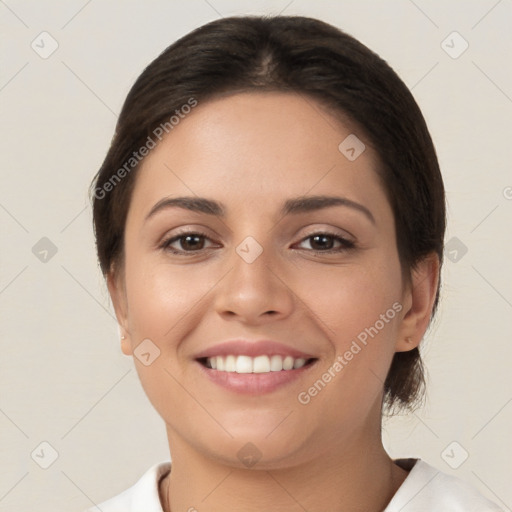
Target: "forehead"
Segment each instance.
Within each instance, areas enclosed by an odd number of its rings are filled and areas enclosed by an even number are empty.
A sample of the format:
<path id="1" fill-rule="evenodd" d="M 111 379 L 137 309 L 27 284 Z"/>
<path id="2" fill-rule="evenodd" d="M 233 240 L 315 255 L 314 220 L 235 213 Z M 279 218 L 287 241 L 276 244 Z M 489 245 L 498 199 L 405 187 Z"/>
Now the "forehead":
<path id="1" fill-rule="evenodd" d="M 311 98 L 295 94 L 275 92 L 237 94 L 198 104 L 190 113 L 182 118 L 144 160 L 138 174 L 132 205 L 137 210 L 147 210 L 165 195 L 194 195 L 214 197 L 226 204 L 235 207 L 250 203 L 263 208 L 280 207 L 284 198 L 308 194 L 331 194 L 336 191 L 354 200 L 373 204 L 384 201 L 380 208 L 386 208 L 384 193 L 376 173 L 377 157 L 362 133 L 354 133 L 355 129 Z M 363 146 L 357 146 L 358 140 L 365 145 L 364 151 L 355 159 L 349 159 L 344 151 L 347 139 L 358 153 Z"/>

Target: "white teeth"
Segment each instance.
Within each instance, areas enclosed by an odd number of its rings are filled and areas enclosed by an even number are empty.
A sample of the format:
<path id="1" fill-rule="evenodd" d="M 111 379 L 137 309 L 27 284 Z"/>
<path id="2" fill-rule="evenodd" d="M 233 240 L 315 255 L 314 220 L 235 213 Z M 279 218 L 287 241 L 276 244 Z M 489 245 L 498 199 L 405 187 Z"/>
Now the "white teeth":
<path id="1" fill-rule="evenodd" d="M 237 363 L 235 356 L 231 355 L 228 355 L 225 359 L 224 371 L 230 372 L 234 372 L 236 371 Z"/>
<path id="2" fill-rule="evenodd" d="M 253 368 L 253 372 L 256 373 L 263 373 L 270 372 L 270 361 L 268 356 L 264 355 L 256 357 L 255 357 L 252 362 Z"/>
<path id="3" fill-rule="evenodd" d="M 238 373 L 251 373 L 252 371 L 252 358 L 248 356 L 245 356 L 241 355 L 237 357 L 236 362 L 236 369 L 234 370 Z M 231 357 L 235 357 L 233 356 L 227 356 L 227 360 Z M 226 371 L 230 371 L 227 369 L 226 367 Z"/>
<path id="4" fill-rule="evenodd" d="M 302 358 L 299 358 L 295 359 L 293 364 L 293 368 L 296 369 L 300 368 L 304 366 L 306 362 L 306 360 Z"/>
<path id="5" fill-rule="evenodd" d="M 282 357 L 278 355 L 273 355 L 270 359 L 270 371 L 281 371 L 283 368 L 283 364 Z"/>
<path id="6" fill-rule="evenodd" d="M 294 358 L 290 356 L 286 356 L 284 360 L 283 361 L 283 369 L 286 370 L 290 370 L 293 368 Z"/>
<path id="7" fill-rule="evenodd" d="M 266 355 L 257 356 L 253 358 L 249 356 L 241 355 L 238 356 L 232 355 L 226 356 L 215 356 L 206 359 L 206 367 L 221 371 L 241 373 L 267 373 L 273 371 L 277 371 L 297 369 L 303 367 L 306 363 L 306 359 L 302 358 L 294 358 L 290 356 L 283 357 L 279 355 L 273 355 L 270 357 Z"/>

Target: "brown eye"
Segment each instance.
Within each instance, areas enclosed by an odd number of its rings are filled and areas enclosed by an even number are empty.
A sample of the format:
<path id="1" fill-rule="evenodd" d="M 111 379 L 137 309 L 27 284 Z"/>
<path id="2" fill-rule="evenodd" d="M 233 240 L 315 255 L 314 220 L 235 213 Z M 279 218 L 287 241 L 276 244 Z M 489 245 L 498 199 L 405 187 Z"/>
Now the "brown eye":
<path id="1" fill-rule="evenodd" d="M 316 252 L 340 252 L 344 250 L 350 249 L 355 247 L 354 242 L 348 240 L 338 235 L 331 233 L 315 233 L 303 239 L 301 243 L 308 241 L 312 250 Z M 333 247 L 337 242 L 339 247 Z"/>
<path id="2" fill-rule="evenodd" d="M 199 251 L 205 248 L 205 241 L 210 239 L 205 234 L 193 232 L 185 232 L 187 233 L 182 233 L 164 241 L 161 247 L 165 250 L 167 250 L 175 254 L 190 253 Z"/>

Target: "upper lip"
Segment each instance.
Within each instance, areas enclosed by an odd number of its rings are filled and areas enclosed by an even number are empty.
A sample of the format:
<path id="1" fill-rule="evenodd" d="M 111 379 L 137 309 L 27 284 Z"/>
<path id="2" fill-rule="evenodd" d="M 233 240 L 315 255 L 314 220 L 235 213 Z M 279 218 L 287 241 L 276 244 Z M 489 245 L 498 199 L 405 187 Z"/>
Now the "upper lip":
<path id="1" fill-rule="evenodd" d="M 203 350 L 195 355 L 195 359 L 208 358 L 208 357 L 234 355 L 246 355 L 252 357 L 256 357 L 262 355 L 280 355 L 284 357 L 289 356 L 296 358 L 310 359 L 315 356 L 278 342 L 270 340 L 256 340 L 235 339 L 222 342 Z"/>

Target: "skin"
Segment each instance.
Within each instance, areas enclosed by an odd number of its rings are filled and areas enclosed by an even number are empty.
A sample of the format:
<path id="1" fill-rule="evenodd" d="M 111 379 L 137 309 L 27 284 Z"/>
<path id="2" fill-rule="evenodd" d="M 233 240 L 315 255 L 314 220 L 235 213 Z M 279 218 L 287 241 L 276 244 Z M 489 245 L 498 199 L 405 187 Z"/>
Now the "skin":
<path id="1" fill-rule="evenodd" d="M 389 458 L 383 447 L 380 432 L 383 384 L 394 353 L 417 347 L 428 326 L 439 277 L 439 261 L 433 253 L 415 269 L 410 285 L 402 281 L 392 210 L 376 173 L 378 158 L 367 142 L 365 151 L 351 163 L 337 147 L 355 129 L 333 117 L 314 100 L 289 93 L 250 93 L 228 96 L 198 105 L 145 159 L 139 172 L 125 225 L 125 266 L 108 274 L 108 286 L 123 335 L 122 350 L 128 356 L 147 337 L 160 349 L 160 356 L 147 366 L 133 357 L 144 390 L 165 422 L 172 459 L 172 473 L 161 482 L 160 491 L 164 511 L 274 510 L 293 511 L 382 511 L 408 474 Z M 203 378 L 192 356 L 218 342 L 236 337 L 273 339 L 315 355 L 319 360 L 304 377 L 263 396 L 237 395 Z M 359 333 L 374 323 L 397 301 L 403 308 L 306 406 L 298 402 L 297 394 L 308 389 L 351 345 Z M 280 218 L 278 211 L 285 200 L 305 195 L 341 195 L 363 205 L 373 213 L 375 224 L 357 210 L 342 205 Z M 224 203 L 226 218 L 174 208 L 164 209 L 144 221 L 151 209 L 161 198 L 196 195 Z M 161 248 L 162 242 L 178 233 L 178 227 L 206 232 L 191 248 L 183 238 L 172 244 L 184 257 Z M 319 246 L 309 236 L 327 231 L 356 242 L 356 248 L 328 254 L 327 249 L 341 246 L 334 238 Z M 264 248 L 262 254 L 250 265 L 236 253 L 236 247 L 250 235 Z M 249 441 L 261 451 L 261 459 L 250 468 L 244 466 L 236 454 Z"/>

